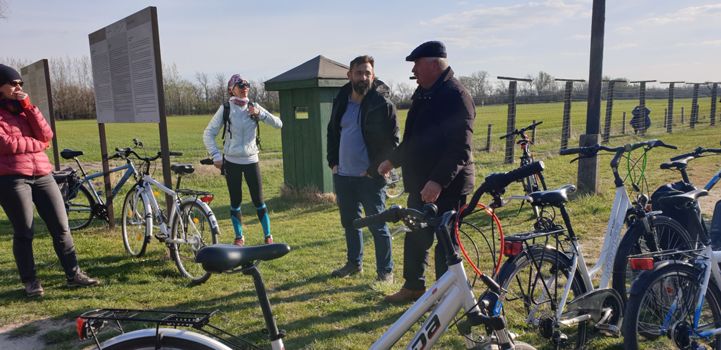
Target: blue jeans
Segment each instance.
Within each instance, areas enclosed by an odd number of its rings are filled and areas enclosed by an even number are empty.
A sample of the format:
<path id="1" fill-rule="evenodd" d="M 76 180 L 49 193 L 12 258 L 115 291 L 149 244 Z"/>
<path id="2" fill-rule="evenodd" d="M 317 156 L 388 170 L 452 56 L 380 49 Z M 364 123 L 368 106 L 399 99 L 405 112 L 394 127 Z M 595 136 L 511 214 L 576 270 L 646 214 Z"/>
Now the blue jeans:
<path id="1" fill-rule="evenodd" d="M 333 177 L 337 203 L 339 208 L 342 226 L 344 227 L 348 253 L 347 262 L 358 266 L 362 265 L 363 251 L 363 237 L 362 230 L 353 228 L 352 221 L 361 217 L 361 205 L 363 208 L 366 216 L 379 213 L 385 209 L 385 180 L 366 177 L 352 177 L 335 174 Z M 386 224 L 368 226 L 374 238 L 377 273 L 387 273 L 392 271 L 393 267 L 391 248 L 391 236 Z"/>

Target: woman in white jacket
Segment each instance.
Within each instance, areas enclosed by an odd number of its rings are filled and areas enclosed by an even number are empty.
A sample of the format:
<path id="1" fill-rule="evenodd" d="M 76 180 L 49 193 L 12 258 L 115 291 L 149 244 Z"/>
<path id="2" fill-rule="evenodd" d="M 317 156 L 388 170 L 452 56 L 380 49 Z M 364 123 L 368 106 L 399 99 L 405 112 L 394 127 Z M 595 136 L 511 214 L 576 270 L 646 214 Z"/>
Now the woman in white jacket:
<path id="1" fill-rule="evenodd" d="M 275 128 L 282 128 L 282 120 L 255 103 L 251 103 L 248 98 L 250 84 L 235 73 L 228 82 L 228 89 L 230 96 L 229 103 L 220 106 L 204 131 L 203 140 L 206 148 L 213 160 L 216 168 L 222 169 L 225 175 L 230 197 L 230 215 L 235 234 L 235 239 L 233 244 L 241 246 L 245 243 L 242 228 L 241 212 L 242 192 L 242 181 L 244 175 L 249 189 L 252 202 L 256 209 L 258 218 L 262 226 L 264 235 L 264 241 L 267 245 L 273 242 L 267 207 L 263 199 L 262 184 L 258 155 L 259 151 L 256 141 L 256 134 L 259 122 L 263 122 Z M 222 127 L 225 132 L 223 149 L 221 153 L 215 140 Z M 227 105 L 230 109 L 227 125 L 224 120 L 224 110 Z"/>

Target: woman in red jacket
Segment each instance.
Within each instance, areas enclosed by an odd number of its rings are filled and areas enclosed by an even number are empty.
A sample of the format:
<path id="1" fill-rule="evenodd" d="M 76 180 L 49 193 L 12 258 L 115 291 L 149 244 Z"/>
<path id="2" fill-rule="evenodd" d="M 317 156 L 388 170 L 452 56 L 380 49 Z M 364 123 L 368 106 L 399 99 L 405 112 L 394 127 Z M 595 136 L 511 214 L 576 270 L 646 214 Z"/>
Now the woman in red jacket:
<path id="1" fill-rule="evenodd" d="M 17 71 L 10 67 L 0 64 L 0 204 L 8 217 L 14 230 L 13 243 L 13 251 L 22 283 L 28 296 L 42 296 L 44 291 L 36 275 L 32 246 L 33 238 L 33 202 L 40 216 L 44 220 L 53 239 L 53 246 L 67 277 L 67 285 L 71 287 L 88 286 L 98 284 L 98 280 L 89 277 L 79 269 L 62 197 L 57 185 L 51 174 L 52 166 L 45 152 L 53 135 L 52 131 L 37 107 L 31 104 L 28 94 L 22 90 L 23 81 Z"/>

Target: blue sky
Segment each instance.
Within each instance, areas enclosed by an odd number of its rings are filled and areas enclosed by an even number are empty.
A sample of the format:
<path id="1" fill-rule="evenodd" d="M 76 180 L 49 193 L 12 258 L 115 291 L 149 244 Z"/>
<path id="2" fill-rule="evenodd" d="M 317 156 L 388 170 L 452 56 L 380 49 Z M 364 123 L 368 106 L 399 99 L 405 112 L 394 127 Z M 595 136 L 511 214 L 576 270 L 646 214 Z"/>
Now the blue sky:
<path id="1" fill-rule="evenodd" d="M 158 7 L 162 59 L 164 63 L 175 63 L 182 76 L 191 79 L 198 72 L 231 74 L 237 72 L 250 79 L 269 79 L 319 54 L 344 63 L 360 54 L 372 54 L 376 59 L 376 72 L 379 77 L 391 82 L 408 82 L 411 66 L 403 59 L 414 47 L 426 40 L 441 40 L 446 43 L 450 62 L 457 74 L 468 75 L 474 71 L 485 70 L 492 76 L 523 76 L 543 70 L 558 78 L 587 78 L 592 0 L 394 1 L 365 0 L 352 2 L 330 1 L 204 1 L 176 0 L 172 1 L 0 0 L 5 6 L 5 18 L 0 20 L 3 52 L 0 56 L 34 60 L 53 57 L 77 57 L 89 54 L 87 35 L 92 32 L 150 5 Z M 648 79 L 698 81 L 721 81 L 721 1 L 609 0 L 607 4 L 604 65 L 604 75 L 640 80 Z"/>

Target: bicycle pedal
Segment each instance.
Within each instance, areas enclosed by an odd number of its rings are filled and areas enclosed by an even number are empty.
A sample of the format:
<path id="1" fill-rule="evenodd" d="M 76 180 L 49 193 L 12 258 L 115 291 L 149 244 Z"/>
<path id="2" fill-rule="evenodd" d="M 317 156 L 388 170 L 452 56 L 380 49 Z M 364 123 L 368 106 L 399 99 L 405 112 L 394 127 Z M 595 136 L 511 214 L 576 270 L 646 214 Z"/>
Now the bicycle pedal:
<path id="1" fill-rule="evenodd" d="M 615 325 L 607 324 L 596 324 L 595 326 L 598 331 L 607 336 L 616 337 L 620 337 L 621 335 L 621 331 L 619 327 Z"/>

